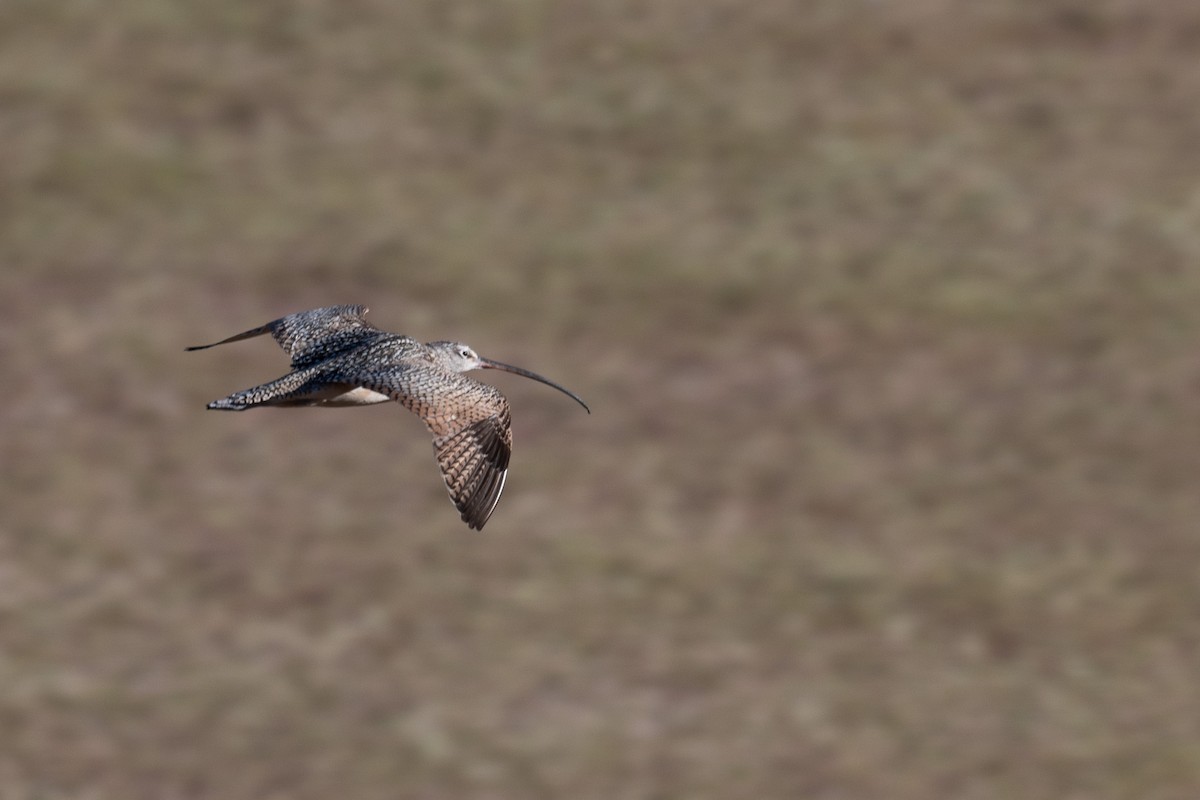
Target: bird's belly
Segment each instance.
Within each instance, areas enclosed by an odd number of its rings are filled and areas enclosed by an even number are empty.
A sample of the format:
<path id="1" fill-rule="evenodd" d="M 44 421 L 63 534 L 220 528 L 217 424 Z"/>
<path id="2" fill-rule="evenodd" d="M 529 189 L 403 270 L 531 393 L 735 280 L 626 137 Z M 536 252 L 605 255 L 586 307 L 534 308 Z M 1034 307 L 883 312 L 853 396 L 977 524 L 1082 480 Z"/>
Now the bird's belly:
<path id="1" fill-rule="evenodd" d="M 344 384 L 335 384 L 324 388 L 315 393 L 306 396 L 306 400 L 313 405 L 334 407 L 367 405 L 388 402 L 391 398 L 384 394 L 362 387 L 354 387 Z"/>

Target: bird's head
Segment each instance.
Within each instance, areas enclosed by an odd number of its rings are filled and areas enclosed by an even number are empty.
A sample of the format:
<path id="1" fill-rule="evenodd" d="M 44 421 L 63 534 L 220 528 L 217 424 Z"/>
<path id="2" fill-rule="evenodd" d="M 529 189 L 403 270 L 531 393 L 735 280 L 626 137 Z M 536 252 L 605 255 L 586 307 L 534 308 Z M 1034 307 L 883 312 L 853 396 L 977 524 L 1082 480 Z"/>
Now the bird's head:
<path id="1" fill-rule="evenodd" d="M 590 413 L 588 406 L 574 393 L 542 376 L 522 368 L 495 361 L 479 356 L 471 347 L 458 342 L 439 341 L 427 343 L 436 364 L 452 372 L 462 373 L 477 369 L 497 369 L 526 377 L 548 385 L 571 397 Z"/>
<path id="2" fill-rule="evenodd" d="M 485 367 L 485 361 L 471 348 L 463 343 L 446 341 L 436 341 L 427 344 L 436 363 L 443 368 L 453 372 L 461 373 Z"/>

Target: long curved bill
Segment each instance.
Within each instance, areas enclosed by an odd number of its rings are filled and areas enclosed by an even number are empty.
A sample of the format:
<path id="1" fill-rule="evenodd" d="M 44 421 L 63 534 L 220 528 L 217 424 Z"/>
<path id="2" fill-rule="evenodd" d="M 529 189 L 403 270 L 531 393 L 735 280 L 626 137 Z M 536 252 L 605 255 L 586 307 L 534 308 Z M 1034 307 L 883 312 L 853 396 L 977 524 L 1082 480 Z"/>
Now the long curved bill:
<path id="1" fill-rule="evenodd" d="M 536 373 L 511 365 L 480 357 L 481 365 L 485 368 L 497 369 L 532 379 L 554 388 L 572 398 L 578 403 L 590 414 L 590 409 L 584 401 L 578 396 L 564 387 Z"/>

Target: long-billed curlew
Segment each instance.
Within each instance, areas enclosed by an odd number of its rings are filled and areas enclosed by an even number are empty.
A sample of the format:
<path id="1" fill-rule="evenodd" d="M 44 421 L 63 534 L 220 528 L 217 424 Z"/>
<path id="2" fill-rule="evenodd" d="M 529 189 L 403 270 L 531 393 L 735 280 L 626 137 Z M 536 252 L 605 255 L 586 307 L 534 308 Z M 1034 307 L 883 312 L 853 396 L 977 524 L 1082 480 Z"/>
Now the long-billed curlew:
<path id="1" fill-rule="evenodd" d="M 366 306 L 341 305 L 295 313 L 212 344 L 186 348 L 198 350 L 269 333 L 291 357 L 292 372 L 278 379 L 207 404 L 209 409 L 240 411 L 260 406 L 343 406 L 366 405 L 395 400 L 418 415 L 433 434 L 433 446 L 451 499 L 469 527 L 480 531 L 491 515 L 503 489 L 511 453 L 512 438 L 509 403 L 497 389 L 461 374 L 476 369 L 499 369 L 534 379 L 561 391 L 591 412 L 578 395 L 531 371 L 481 357 L 465 344 L 443 341 L 422 344 L 408 336 L 384 332 L 364 321 Z"/>

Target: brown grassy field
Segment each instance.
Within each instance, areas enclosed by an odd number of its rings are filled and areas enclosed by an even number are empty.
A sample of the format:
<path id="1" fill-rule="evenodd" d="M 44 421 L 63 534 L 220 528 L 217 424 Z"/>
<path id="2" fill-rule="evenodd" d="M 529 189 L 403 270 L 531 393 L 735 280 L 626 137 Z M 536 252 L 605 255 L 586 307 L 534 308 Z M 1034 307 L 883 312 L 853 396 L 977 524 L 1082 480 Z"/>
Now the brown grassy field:
<path id="1" fill-rule="evenodd" d="M 604 798 L 1175 799 L 1200 797 L 1200 267 L 1200 8 L 1189 0 L 621 2 L 302 0 L 298 2 L 12 1 L 0 6 L 0 454 L 0 796 L 4 799 Z M 205 402 L 284 373 L 287 358 L 264 338 L 201 353 L 182 352 L 292 311 L 337 302 L 366 302 L 377 325 L 426 339 L 454 338 L 579 391 L 594 413 L 535 383 L 484 372 L 512 400 L 516 446 L 506 494 L 483 535 L 468 531 L 446 499 L 422 424 L 399 407 L 214 414 Z"/>

